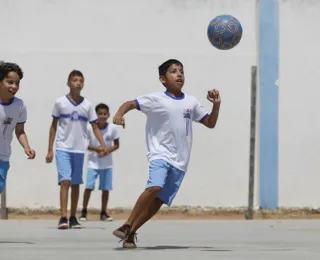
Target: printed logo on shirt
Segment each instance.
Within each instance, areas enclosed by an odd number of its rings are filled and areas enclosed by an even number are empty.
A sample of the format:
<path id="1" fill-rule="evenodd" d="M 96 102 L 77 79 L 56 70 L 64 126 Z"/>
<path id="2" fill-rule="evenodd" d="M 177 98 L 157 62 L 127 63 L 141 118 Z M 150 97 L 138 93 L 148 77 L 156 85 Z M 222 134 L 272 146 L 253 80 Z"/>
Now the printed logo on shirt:
<path id="1" fill-rule="evenodd" d="M 3 135 L 5 139 L 5 136 L 8 126 L 11 125 L 13 118 L 11 117 L 6 117 L 3 122 L 4 127 L 3 130 Z"/>
<path id="2" fill-rule="evenodd" d="M 190 123 L 192 122 L 190 122 L 191 118 L 191 109 L 184 109 L 183 116 L 184 119 L 185 117 L 186 121 L 186 136 L 190 135 L 189 134 Z"/>

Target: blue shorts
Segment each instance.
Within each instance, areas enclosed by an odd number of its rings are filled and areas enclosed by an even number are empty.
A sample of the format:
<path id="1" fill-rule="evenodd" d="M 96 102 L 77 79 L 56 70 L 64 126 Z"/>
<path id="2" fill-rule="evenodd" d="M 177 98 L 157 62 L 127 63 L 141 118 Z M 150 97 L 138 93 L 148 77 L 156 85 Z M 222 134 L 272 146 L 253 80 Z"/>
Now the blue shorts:
<path id="1" fill-rule="evenodd" d="M 149 178 L 147 183 L 146 188 L 154 187 L 155 186 L 163 188 L 157 197 L 166 205 L 170 206 L 180 187 L 182 182 L 185 175 L 185 172 L 176 168 L 164 160 L 152 160 L 149 165 Z"/>
<path id="2" fill-rule="evenodd" d="M 71 183 L 71 185 L 78 185 L 83 183 L 82 177 L 83 173 L 84 155 L 84 153 L 74 153 L 58 150 L 56 152 L 56 164 L 58 172 L 58 183 L 59 185 L 62 181 L 69 180 Z"/>
<path id="3" fill-rule="evenodd" d="M 7 174 L 7 173 L 9 169 L 10 165 L 8 161 L 4 161 L 0 160 L 0 192 L 1 194 L 4 189 L 6 184 Z"/>
<path id="4" fill-rule="evenodd" d="M 87 181 L 86 188 L 92 190 L 96 189 L 95 188 L 95 183 L 98 176 L 99 176 L 99 190 L 106 191 L 111 191 L 112 189 L 112 168 L 102 169 L 96 169 L 88 168 L 87 175 Z"/>

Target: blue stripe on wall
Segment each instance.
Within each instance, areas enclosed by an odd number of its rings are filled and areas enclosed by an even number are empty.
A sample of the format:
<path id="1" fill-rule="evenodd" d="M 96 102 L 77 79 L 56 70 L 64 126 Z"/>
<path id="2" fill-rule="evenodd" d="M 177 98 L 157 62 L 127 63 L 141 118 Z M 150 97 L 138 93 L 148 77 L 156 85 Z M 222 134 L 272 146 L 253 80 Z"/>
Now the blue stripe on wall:
<path id="1" fill-rule="evenodd" d="M 259 7 L 259 63 L 260 97 L 260 179 L 260 208 L 267 209 L 274 209 L 278 207 L 278 87 L 276 83 L 279 77 L 279 13 L 278 0 L 260 0 Z"/>

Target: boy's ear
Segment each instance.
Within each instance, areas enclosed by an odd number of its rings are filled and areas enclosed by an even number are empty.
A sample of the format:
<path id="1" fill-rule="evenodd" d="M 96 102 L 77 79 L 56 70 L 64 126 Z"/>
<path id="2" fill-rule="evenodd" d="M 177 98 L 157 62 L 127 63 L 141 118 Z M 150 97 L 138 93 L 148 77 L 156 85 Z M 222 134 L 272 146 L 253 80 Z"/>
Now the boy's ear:
<path id="1" fill-rule="evenodd" d="M 165 84 L 166 82 L 166 80 L 164 76 L 160 76 L 159 79 L 162 84 Z"/>

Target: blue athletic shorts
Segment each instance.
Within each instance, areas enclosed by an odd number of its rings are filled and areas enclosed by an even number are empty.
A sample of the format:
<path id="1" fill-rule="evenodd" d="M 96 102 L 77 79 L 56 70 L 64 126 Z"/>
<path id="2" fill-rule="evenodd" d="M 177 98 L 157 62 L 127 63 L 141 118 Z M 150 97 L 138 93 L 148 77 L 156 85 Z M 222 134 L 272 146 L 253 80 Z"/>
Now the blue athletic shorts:
<path id="1" fill-rule="evenodd" d="M 112 189 L 112 172 L 113 174 L 112 168 L 102 169 L 96 169 L 88 168 L 87 175 L 87 179 L 86 188 L 92 190 L 94 190 L 97 177 L 99 176 L 99 190 L 106 191 L 111 191 Z"/>
<path id="2" fill-rule="evenodd" d="M 63 181 L 68 180 L 70 181 L 72 185 L 76 185 L 83 184 L 83 180 L 82 178 L 83 174 L 84 154 L 85 153 L 75 153 L 58 150 L 56 152 L 56 164 L 58 172 L 58 184 L 59 184 Z"/>
<path id="3" fill-rule="evenodd" d="M 171 205 L 180 187 L 185 175 L 185 172 L 176 168 L 164 160 L 152 160 L 149 165 L 149 178 L 147 182 L 146 188 L 155 187 L 155 186 L 163 188 L 159 194 L 158 198 L 165 204 L 169 206 Z"/>
<path id="4" fill-rule="evenodd" d="M 10 165 L 8 161 L 4 161 L 0 160 L 0 193 L 2 193 L 2 191 L 3 191 L 6 184 L 7 175 Z"/>

